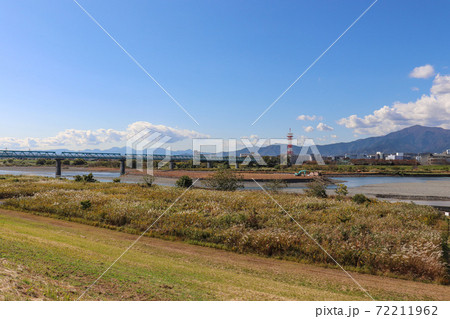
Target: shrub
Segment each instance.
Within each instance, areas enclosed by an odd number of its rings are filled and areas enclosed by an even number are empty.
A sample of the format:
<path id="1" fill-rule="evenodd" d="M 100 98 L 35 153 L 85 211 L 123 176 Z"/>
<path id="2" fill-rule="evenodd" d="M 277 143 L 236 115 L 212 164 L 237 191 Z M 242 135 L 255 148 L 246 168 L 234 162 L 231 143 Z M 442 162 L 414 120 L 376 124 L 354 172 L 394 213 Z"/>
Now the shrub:
<path id="1" fill-rule="evenodd" d="M 245 222 L 246 226 L 249 228 L 253 229 L 257 229 L 261 228 L 261 226 L 259 220 L 258 214 L 253 208 L 253 210 L 248 216 Z"/>
<path id="2" fill-rule="evenodd" d="M 94 178 L 92 173 L 87 174 L 89 175 L 84 175 L 82 176 L 78 175 L 74 176 L 74 181 L 78 182 L 82 182 L 93 183 L 98 181 Z"/>
<path id="3" fill-rule="evenodd" d="M 186 188 L 190 187 L 193 183 L 192 179 L 188 176 L 184 175 L 185 176 L 181 176 L 176 182 L 176 186 L 184 188 Z"/>
<path id="4" fill-rule="evenodd" d="M 150 175 L 147 175 L 143 176 L 143 181 L 144 183 L 140 186 L 148 187 L 152 187 L 156 178 L 154 176 Z"/>
<path id="5" fill-rule="evenodd" d="M 363 194 L 355 194 L 352 198 L 352 200 L 356 203 L 360 204 L 369 203 L 372 201 Z"/>
<path id="6" fill-rule="evenodd" d="M 285 180 L 275 179 L 270 181 L 269 181 L 264 184 L 264 188 L 269 191 L 277 192 L 284 188 L 285 188 L 288 186 Z"/>
<path id="7" fill-rule="evenodd" d="M 87 165 L 87 161 L 83 159 L 76 159 L 73 161 L 73 165 Z"/>
<path id="8" fill-rule="evenodd" d="M 93 182 L 97 182 L 96 178 L 95 180 L 92 173 L 87 174 L 89 175 L 83 175 L 83 178 L 85 182 L 89 182 L 89 183 Z"/>
<path id="9" fill-rule="evenodd" d="M 337 184 L 337 187 L 335 191 L 336 194 L 338 199 L 340 199 L 348 194 L 348 190 L 346 185 L 344 184 Z"/>
<path id="10" fill-rule="evenodd" d="M 86 210 L 90 208 L 91 208 L 92 204 L 90 200 L 84 200 L 86 201 L 82 201 L 80 202 L 81 208 L 82 210 Z"/>
<path id="11" fill-rule="evenodd" d="M 307 189 L 305 190 L 305 194 L 309 196 L 321 198 L 325 198 L 327 197 L 326 190 L 326 183 L 320 180 L 316 180 L 307 184 Z"/>
<path id="12" fill-rule="evenodd" d="M 46 160 L 44 159 L 37 159 L 36 161 L 36 165 L 37 165 L 41 166 L 46 164 Z"/>
<path id="13" fill-rule="evenodd" d="M 220 169 L 204 182 L 206 186 L 216 190 L 230 191 L 234 191 L 239 188 L 243 188 L 241 181 L 241 177 L 231 171 L 227 169 Z"/>
<path id="14" fill-rule="evenodd" d="M 121 179 L 119 178 L 114 178 L 113 181 L 115 183 L 120 183 L 121 181 Z"/>

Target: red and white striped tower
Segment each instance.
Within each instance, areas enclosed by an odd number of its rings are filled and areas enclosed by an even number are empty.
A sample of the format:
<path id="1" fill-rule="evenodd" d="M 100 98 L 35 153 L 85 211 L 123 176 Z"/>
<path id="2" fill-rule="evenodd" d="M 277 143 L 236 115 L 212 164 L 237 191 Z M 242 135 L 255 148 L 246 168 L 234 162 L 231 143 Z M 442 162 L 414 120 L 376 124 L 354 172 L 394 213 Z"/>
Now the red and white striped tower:
<path id="1" fill-rule="evenodd" d="M 292 134 L 291 129 L 289 129 L 289 133 L 287 135 L 288 144 L 287 147 L 287 155 L 288 159 L 291 159 L 293 154 L 292 144 L 293 136 L 293 132 Z"/>

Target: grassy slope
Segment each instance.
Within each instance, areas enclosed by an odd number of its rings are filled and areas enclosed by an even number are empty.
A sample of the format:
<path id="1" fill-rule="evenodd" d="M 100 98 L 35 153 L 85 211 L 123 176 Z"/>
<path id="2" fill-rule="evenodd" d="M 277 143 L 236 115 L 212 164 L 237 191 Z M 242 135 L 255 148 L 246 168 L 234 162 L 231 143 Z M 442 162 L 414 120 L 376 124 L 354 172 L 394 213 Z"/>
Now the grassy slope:
<path id="1" fill-rule="evenodd" d="M 247 255 L 242 255 L 209 248 L 143 237 L 140 242 L 123 257 L 93 288 L 87 295 L 85 299 L 144 300 L 282 300 L 286 299 L 307 300 L 358 300 L 367 298 L 342 271 Z M 0 210 L 0 300 L 46 299 L 55 300 L 74 299 L 129 246 L 137 236 L 94 227 L 17 212 Z M 415 300 L 444 298 L 450 295 L 450 287 L 360 274 L 351 274 L 377 299 Z"/>
<path id="2" fill-rule="evenodd" d="M 395 204 L 376 202 L 369 204 L 356 204 L 349 200 L 320 199 L 292 194 L 272 194 L 276 199 L 328 251 L 332 252 L 334 258 L 349 270 L 356 270 L 367 273 L 399 276 L 405 278 L 444 282 L 448 279 L 443 248 L 445 238 L 441 237 L 447 226 L 441 215 L 430 207 L 407 204 Z M 320 264 L 336 265 L 325 255 L 273 201 L 262 193 L 257 191 L 225 192 L 192 189 L 176 203 L 148 234 L 155 237 L 173 238 L 245 253 L 250 253 Z M 78 183 L 61 180 L 32 177 L 4 177 L 0 182 L 0 198 L 4 198 L 4 207 L 115 229 L 138 234 L 144 230 L 182 193 L 182 189 L 163 187 L 143 188 L 137 185 L 106 183 Z M 89 200 L 92 206 L 84 210 L 81 203 Z"/>

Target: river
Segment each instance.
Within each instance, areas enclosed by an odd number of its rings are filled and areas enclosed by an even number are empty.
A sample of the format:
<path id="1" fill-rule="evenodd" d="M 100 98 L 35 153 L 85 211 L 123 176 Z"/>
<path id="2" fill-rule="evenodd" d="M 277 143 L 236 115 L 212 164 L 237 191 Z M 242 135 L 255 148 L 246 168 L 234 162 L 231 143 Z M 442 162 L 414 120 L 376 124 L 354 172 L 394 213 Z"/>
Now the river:
<path id="1" fill-rule="evenodd" d="M 362 193 L 371 196 L 382 194 L 385 200 L 400 202 L 414 202 L 421 205 L 430 205 L 444 207 L 450 207 L 450 200 L 446 200 L 450 195 L 450 177 L 422 177 L 400 176 L 374 176 L 348 177 L 334 177 L 333 179 L 346 185 L 349 190 L 349 194 Z M 54 177 L 54 168 L 46 167 L 27 167 L 23 168 L 15 167 L 13 168 L 4 168 L 0 169 L 0 175 L 29 175 L 49 177 Z M 62 177 L 71 179 L 76 175 L 84 175 L 92 173 L 96 179 L 102 182 L 110 182 L 115 178 L 120 177 L 119 172 L 91 171 L 86 171 L 74 169 L 62 170 Z M 307 184 L 299 183 L 290 183 L 284 191 L 296 193 L 302 193 Z M 418 197 L 423 195 L 432 197 L 437 195 L 445 198 L 445 200 L 404 199 L 396 199 L 395 195 Z M 175 186 L 175 179 L 167 178 L 157 178 L 155 184 L 167 186 Z M 127 176 L 122 176 L 122 182 L 129 183 L 135 183 L 142 182 L 142 178 L 138 176 Z M 244 182 L 245 189 L 252 190 L 257 190 L 261 188 L 252 182 Z M 328 186 L 328 192 L 332 195 L 335 185 Z M 394 198 L 389 198 L 390 193 Z"/>

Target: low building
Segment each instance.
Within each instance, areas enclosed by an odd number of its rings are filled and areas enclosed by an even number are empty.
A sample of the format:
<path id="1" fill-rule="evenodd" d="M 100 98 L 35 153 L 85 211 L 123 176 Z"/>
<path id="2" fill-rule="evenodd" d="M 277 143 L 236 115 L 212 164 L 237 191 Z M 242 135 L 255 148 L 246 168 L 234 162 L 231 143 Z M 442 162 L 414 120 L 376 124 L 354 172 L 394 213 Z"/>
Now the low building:
<path id="1" fill-rule="evenodd" d="M 385 157 L 384 153 L 380 152 L 376 152 L 375 158 L 381 160 L 385 159 Z"/>
<path id="2" fill-rule="evenodd" d="M 433 154 L 429 153 L 425 154 L 421 154 L 417 156 L 417 160 L 423 165 L 450 165 L 450 155 L 445 152 L 446 153 L 435 153 Z"/>
<path id="3" fill-rule="evenodd" d="M 403 160 L 404 158 L 404 153 L 398 152 L 395 154 L 390 154 L 385 157 L 386 160 Z"/>

